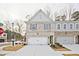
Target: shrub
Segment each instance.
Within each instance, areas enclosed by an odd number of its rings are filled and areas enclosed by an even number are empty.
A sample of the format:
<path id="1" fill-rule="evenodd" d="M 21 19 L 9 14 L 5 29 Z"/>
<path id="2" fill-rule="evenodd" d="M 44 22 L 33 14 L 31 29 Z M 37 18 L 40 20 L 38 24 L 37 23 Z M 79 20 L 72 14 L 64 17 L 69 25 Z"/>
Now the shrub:
<path id="1" fill-rule="evenodd" d="M 59 45 L 61 44 L 57 43 L 55 44 Z"/>
<path id="2" fill-rule="evenodd" d="M 51 45 L 55 48 L 57 47 L 55 45 Z"/>

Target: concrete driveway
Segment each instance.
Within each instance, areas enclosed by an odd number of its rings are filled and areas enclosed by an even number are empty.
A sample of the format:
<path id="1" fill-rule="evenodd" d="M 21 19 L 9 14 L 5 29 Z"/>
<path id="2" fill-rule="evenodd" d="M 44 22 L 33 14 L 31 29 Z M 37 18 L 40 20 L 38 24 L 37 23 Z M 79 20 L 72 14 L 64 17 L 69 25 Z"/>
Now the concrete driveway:
<path id="1" fill-rule="evenodd" d="M 52 49 L 51 48 L 50 46 L 46 45 L 28 45 L 24 47 L 16 52 L 12 52 L 12 53 L 5 55 L 8 56 L 60 56 L 63 55 L 57 52 Z"/>

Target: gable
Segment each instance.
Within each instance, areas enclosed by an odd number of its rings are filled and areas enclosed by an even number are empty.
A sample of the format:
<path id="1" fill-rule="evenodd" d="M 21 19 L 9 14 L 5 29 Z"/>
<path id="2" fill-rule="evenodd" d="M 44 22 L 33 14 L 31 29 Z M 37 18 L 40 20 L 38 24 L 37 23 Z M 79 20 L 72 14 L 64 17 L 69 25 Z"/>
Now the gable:
<path id="1" fill-rule="evenodd" d="M 53 20 L 51 19 L 41 10 L 40 10 L 28 21 L 35 22 L 51 22 Z"/>

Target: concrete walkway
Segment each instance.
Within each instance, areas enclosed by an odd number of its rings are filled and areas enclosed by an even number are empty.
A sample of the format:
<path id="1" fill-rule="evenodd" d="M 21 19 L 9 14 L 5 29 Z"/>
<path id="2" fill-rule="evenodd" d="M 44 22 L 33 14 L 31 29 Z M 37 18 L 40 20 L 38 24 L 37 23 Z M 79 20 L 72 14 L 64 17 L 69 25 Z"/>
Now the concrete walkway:
<path id="1" fill-rule="evenodd" d="M 6 55 L 7 56 L 62 56 L 62 54 L 55 51 L 49 46 L 47 45 L 29 45 L 27 46 L 26 46 L 16 52 L 11 53 Z"/>

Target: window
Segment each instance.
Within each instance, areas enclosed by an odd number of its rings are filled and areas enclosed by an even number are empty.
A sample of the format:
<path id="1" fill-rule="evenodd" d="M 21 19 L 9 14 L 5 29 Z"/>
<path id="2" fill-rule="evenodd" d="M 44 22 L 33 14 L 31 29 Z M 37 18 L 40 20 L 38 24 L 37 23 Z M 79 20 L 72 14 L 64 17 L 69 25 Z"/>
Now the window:
<path id="1" fill-rule="evenodd" d="M 52 24 L 44 24 L 44 30 L 46 30 L 50 29 L 51 25 Z"/>
<path id="2" fill-rule="evenodd" d="M 70 29 L 74 28 L 73 27 L 73 24 L 70 24 Z"/>
<path id="3" fill-rule="evenodd" d="M 79 24 L 76 24 L 76 29 L 79 29 Z"/>
<path id="4" fill-rule="evenodd" d="M 58 24 L 57 27 L 57 29 L 60 29 L 60 24 Z"/>
<path id="5" fill-rule="evenodd" d="M 66 24 L 64 24 L 64 29 L 66 29 Z"/>
<path id="6" fill-rule="evenodd" d="M 31 30 L 36 30 L 37 28 L 37 24 L 31 24 L 30 27 Z"/>

